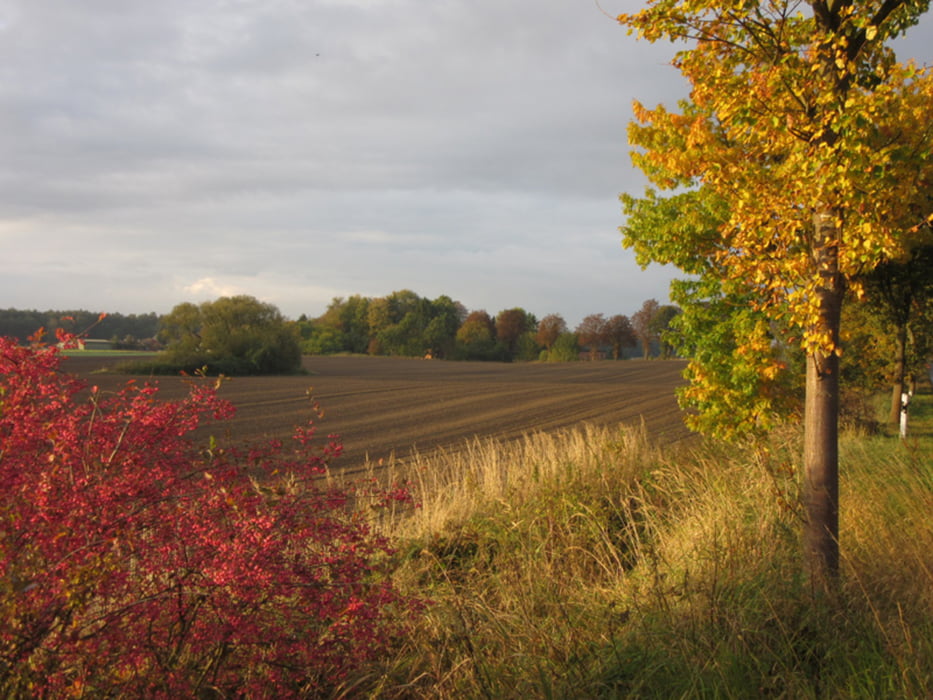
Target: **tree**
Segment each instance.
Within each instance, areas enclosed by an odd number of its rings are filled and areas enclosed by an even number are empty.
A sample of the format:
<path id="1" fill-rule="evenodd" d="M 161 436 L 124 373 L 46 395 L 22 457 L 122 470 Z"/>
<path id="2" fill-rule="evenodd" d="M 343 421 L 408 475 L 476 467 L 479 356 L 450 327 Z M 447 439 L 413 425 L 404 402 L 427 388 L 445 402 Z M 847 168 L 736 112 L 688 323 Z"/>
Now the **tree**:
<path id="1" fill-rule="evenodd" d="M 630 319 L 624 315 L 615 315 L 606 320 L 605 331 L 606 342 L 612 347 L 613 359 L 619 360 L 624 348 L 636 347 L 637 341 Z"/>
<path id="2" fill-rule="evenodd" d="M 424 342 L 434 357 L 448 357 L 454 353 L 456 342 L 456 333 L 466 316 L 466 311 L 462 304 L 454 301 L 445 294 L 430 302 L 430 311 L 431 319 L 424 331 Z"/>
<path id="3" fill-rule="evenodd" d="M 890 369 L 889 374 L 892 385 L 892 395 L 889 422 L 898 424 L 902 411 L 902 395 L 907 391 L 929 356 L 931 345 L 930 317 L 933 312 L 933 245 L 928 244 L 916 247 L 905 261 L 883 263 L 866 276 L 865 285 L 867 303 L 893 330 L 893 355 L 890 359 Z"/>
<path id="4" fill-rule="evenodd" d="M 565 332 L 560 334 L 547 353 L 547 362 L 570 362 L 579 360 L 579 341 L 576 333 L 569 332 Z"/>
<path id="5" fill-rule="evenodd" d="M 653 335 L 657 338 L 660 344 L 660 351 L 662 359 L 669 359 L 673 353 L 674 348 L 671 342 L 670 335 L 672 331 L 672 322 L 682 312 L 677 306 L 671 305 L 661 305 L 649 321 L 649 329 Z"/>
<path id="6" fill-rule="evenodd" d="M 550 314 L 542 318 L 538 325 L 537 333 L 535 339 L 540 345 L 544 346 L 546 350 L 550 351 L 554 343 L 561 334 L 567 332 L 566 322 L 560 314 Z"/>
<path id="7" fill-rule="evenodd" d="M 333 323 L 342 335 L 342 351 L 360 354 L 367 352 L 370 338 L 368 314 L 370 299 L 358 295 L 354 295 L 344 300 L 335 299 L 324 318 L 334 315 Z"/>
<path id="8" fill-rule="evenodd" d="M 381 333 L 392 324 L 396 322 L 392 317 L 389 301 L 385 298 L 377 298 L 371 300 L 367 312 L 367 317 L 369 328 L 369 333 L 370 341 L 367 348 L 368 354 L 381 354 L 381 350 L 379 338 Z"/>
<path id="9" fill-rule="evenodd" d="M 211 371 L 232 375 L 241 374 L 270 374 L 293 372 L 301 367 L 301 347 L 297 328 L 287 322 L 276 307 L 246 295 L 222 297 L 212 302 L 205 302 L 198 306 L 190 303 L 179 304 L 168 314 L 162 318 L 160 335 L 166 344 L 164 356 L 170 364 L 182 369 L 196 370 L 206 366 Z"/>
<path id="10" fill-rule="evenodd" d="M 477 310 L 470 313 L 456 333 L 457 353 L 461 359 L 476 360 L 486 360 L 495 359 L 495 322 L 485 310 Z"/>
<path id="11" fill-rule="evenodd" d="M 310 355 L 320 355 L 337 353 L 346 351 L 348 346 L 343 317 L 347 302 L 341 297 L 333 297 L 324 314 L 310 321 L 305 314 L 301 315 L 296 323 L 301 342 L 302 353 Z"/>
<path id="12" fill-rule="evenodd" d="M 368 350 L 372 354 L 379 354 L 421 357 L 427 355 L 442 357 L 452 353 L 456 343 L 456 332 L 466 315 L 463 305 L 444 295 L 432 300 L 420 297 L 409 289 L 391 293 L 388 297 L 371 300 L 368 310 L 368 318 L 371 337 Z"/>
<path id="13" fill-rule="evenodd" d="M 522 335 L 530 331 L 535 331 L 537 324 L 536 318 L 521 308 L 515 308 L 500 311 L 496 318 L 495 325 L 496 340 L 502 345 L 507 355 L 510 359 L 515 356 L 519 341 Z"/>
<path id="14" fill-rule="evenodd" d="M 621 195 L 626 223 L 621 229 L 625 245 L 633 249 L 641 266 L 656 262 L 675 266 L 689 275 L 689 279 L 672 281 L 670 295 L 683 313 L 676 319 L 677 333 L 669 337 L 681 355 L 690 359 L 685 375 L 689 383 L 677 391 L 680 406 L 686 410 L 685 423 L 693 430 L 729 441 L 745 435 L 763 433 L 787 418 L 800 418 L 799 388 L 788 373 L 795 355 L 788 352 L 786 325 L 755 305 L 755 297 L 728 276 L 714 254 L 719 229 L 729 217 L 725 202 L 707 187 L 663 198 L 650 189 L 641 200 L 625 194 Z"/>
<path id="15" fill-rule="evenodd" d="M 202 324 L 201 309 L 196 305 L 189 302 L 184 302 L 175 306 L 170 313 L 160 319 L 160 329 L 157 335 L 171 354 L 173 358 L 184 359 L 192 358 L 197 363 L 202 343 L 200 332 Z"/>
<path id="16" fill-rule="evenodd" d="M 929 131 L 926 124 L 932 84 L 929 71 L 898 64 L 886 43 L 912 26 L 927 7 L 926 0 L 810 0 L 808 13 L 789 1 L 738 4 L 713 1 L 658 0 L 637 14 L 620 16 L 618 20 L 650 42 L 663 38 L 693 42 L 673 62 L 691 84 L 690 100 L 680 103 L 680 113 L 634 105 L 637 122 L 630 126 L 630 140 L 642 150 L 633 159 L 658 188 L 703 188 L 725 206 L 725 221 L 696 256 L 714 258 L 733 289 L 744 288 L 754 305 L 798 329 L 807 359 L 804 445 L 806 521 L 803 543 L 813 577 L 830 582 L 838 572 L 838 443 L 840 318 L 843 295 L 859 274 L 904 254 L 907 230 L 930 214 L 917 194 L 930 186 Z"/>
<path id="17" fill-rule="evenodd" d="M 602 313 L 587 315 L 576 328 L 576 334 L 581 345 L 589 349 L 590 358 L 595 360 L 599 353 L 600 347 L 608 342 L 607 327 L 606 320 Z"/>
<path id="18" fill-rule="evenodd" d="M 657 339 L 657 335 L 653 328 L 652 321 L 661 306 L 656 299 L 649 299 L 644 301 L 642 306 L 636 313 L 632 315 L 631 322 L 634 333 L 642 345 L 644 359 L 649 359 L 651 352 L 651 343 Z"/>

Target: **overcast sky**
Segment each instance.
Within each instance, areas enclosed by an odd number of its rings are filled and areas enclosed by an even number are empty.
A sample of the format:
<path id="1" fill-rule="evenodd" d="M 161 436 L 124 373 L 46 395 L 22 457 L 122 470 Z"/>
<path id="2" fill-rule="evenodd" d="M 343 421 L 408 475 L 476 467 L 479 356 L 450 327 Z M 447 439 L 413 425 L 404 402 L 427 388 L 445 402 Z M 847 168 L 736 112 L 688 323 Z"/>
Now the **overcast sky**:
<path id="1" fill-rule="evenodd" d="M 508 0 L 0 0 L 0 307 L 165 313 L 178 303 L 244 293 L 275 304 L 289 317 L 320 315 L 334 296 L 380 296 L 406 288 L 431 299 L 445 293 L 472 310 L 522 307 L 539 316 L 560 312 L 572 327 L 588 313 L 631 314 L 648 298 L 667 299 L 669 270 L 641 271 L 620 244 L 619 192 L 641 193 L 645 180 L 630 164 L 626 135 L 632 99 L 671 104 L 686 91 L 677 73 L 667 65 L 673 47 L 636 42 L 608 16 L 639 7 L 630 0 Z M 922 28 L 907 51 L 930 44 Z"/>

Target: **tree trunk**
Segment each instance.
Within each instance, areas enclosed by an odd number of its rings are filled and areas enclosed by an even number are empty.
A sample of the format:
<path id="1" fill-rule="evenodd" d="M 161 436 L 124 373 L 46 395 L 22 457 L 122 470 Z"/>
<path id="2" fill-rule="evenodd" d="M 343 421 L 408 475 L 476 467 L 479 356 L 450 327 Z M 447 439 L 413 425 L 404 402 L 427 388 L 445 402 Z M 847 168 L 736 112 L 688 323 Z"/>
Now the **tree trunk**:
<path id="1" fill-rule="evenodd" d="M 811 575 L 818 580 L 832 580 L 837 576 L 839 563 L 838 486 L 838 414 L 839 402 L 838 359 L 834 354 L 826 355 L 820 353 L 807 357 L 806 405 L 805 410 L 805 478 L 804 493 L 806 517 L 804 542 Z"/>
<path id="2" fill-rule="evenodd" d="M 907 333 L 907 328 L 906 323 L 898 326 L 895 342 L 895 364 L 891 405 L 889 417 L 889 423 L 896 425 L 899 423 L 901 410 L 902 394 L 905 390 L 905 377 Z"/>
<path id="3" fill-rule="evenodd" d="M 838 252 L 834 242 L 837 238 L 836 217 L 830 212 L 815 215 L 815 230 L 817 245 L 814 251 L 814 261 L 820 273 L 821 285 L 815 292 L 819 305 L 819 317 L 814 332 L 830 341 L 830 348 L 808 352 L 806 383 L 804 461 L 805 474 L 804 501 L 806 521 L 804 529 L 804 547 L 811 577 L 814 582 L 831 588 L 839 570 L 838 465 L 839 361 L 835 351 L 838 344 L 844 284 L 838 270 Z"/>

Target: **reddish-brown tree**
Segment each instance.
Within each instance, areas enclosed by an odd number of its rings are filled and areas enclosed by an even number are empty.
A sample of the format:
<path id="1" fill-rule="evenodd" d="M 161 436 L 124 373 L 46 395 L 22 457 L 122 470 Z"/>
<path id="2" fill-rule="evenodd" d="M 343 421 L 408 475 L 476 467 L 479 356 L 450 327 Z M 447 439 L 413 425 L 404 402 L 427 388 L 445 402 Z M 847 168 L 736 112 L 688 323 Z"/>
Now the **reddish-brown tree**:
<path id="1" fill-rule="evenodd" d="M 642 306 L 631 318 L 631 323 L 635 334 L 642 346 L 644 359 L 649 359 L 651 350 L 651 343 L 658 337 L 653 328 L 652 322 L 660 307 L 659 302 L 655 299 L 649 299 L 644 302 Z"/>
<path id="2" fill-rule="evenodd" d="M 535 338 L 539 345 L 543 346 L 549 351 L 559 336 L 568 331 L 566 323 L 562 316 L 558 314 L 550 314 L 541 319 L 538 325 L 538 330 Z"/>
<path id="3" fill-rule="evenodd" d="M 602 313 L 587 315 L 577 327 L 576 330 L 580 345 L 589 349 L 589 354 L 591 359 L 596 359 L 600 351 L 601 346 L 605 345 L 608 341 L 606 321 Z"/>
<path id="4" fill-rule="evenodd" d="M 519 307 L 500 311 L 496 318 L 495 325 L 497 341 L 506 349 L 510 356 L 514 354 L 520 337 L 525 333 L 534 330 L 535 323 L 532 316 Z"/>
<path id="5" fill-rule="evenodd" d="M 621 355 L 623 348 L 636 346 L 637 340 L 631 323 L 628 317 L 624 315 L 614 315 L 607 320 L 605 326 L 605 332 L 606 342 L 612 347 L 613 359 L 618 360 Z"/>

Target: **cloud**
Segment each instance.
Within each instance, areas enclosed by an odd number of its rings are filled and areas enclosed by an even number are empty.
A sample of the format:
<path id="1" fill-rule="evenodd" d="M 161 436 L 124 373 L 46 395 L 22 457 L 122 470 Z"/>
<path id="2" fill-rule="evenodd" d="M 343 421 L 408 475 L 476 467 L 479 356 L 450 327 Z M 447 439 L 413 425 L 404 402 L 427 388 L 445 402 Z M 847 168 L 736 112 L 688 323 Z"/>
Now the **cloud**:
<path id="1" fill-rule="evenodd" d="M 185 294 L 190 295 L 198 299 L 205 298 L 209 299 L 224 296 L 232 296 L 244 294 L 244 290 L 235 285 L 221 282 L 211 277 L 205 277 L 182 287 Z"/>
<path id="2" fill-rule="evenodd" d="M 672 47 L 635 42 L 606 15 L 633 9 L 629 0 L 582 0 L 448 0 L 432 3 L 419 0 L 97 0 L 92 3 L 8 0 L 0 6 L 0 229 L 6 253 L 0 263 L 0 293 L 10 306 L 81 307 L 131 312 L 166 311 L 188 295 L 248 293 L 276 304 L 290 315 L 321 313 L 332 296 L 381 295 L 406 287 L 428 296 L 449 294 L 471 307 L 506 308 L 520 304 L 539 316 L 558 311 L 571 320 L 593 312 L 632 313 L 646 297 L 666 298 L 669 270 L 641 271 L 620 244 L 618 192 L 640 192 L 645 179 L 630 166 L 625 132 L 632 100 L 672 103 L 685 92 L 682 80 L 667 66 Z"/>

